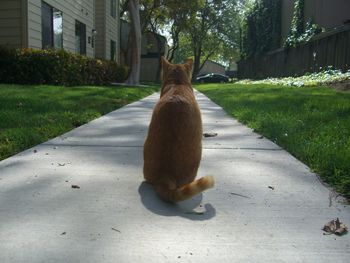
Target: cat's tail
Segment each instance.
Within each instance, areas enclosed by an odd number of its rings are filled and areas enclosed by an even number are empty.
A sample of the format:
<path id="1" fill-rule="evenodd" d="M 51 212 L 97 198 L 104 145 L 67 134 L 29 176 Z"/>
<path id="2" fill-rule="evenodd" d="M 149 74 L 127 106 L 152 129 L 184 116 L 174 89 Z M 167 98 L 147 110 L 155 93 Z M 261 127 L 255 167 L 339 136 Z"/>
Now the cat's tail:
<path id="1" fill-rule="evenodd" d="M 173 203 L 182 201 L 190 198 L 202 192 L 207 189 L 212 188 L 214 185 L 214 178 L 211 176 L 205 176 L 203 177 L 183 186 L 180 188 L 171 189 L 168 187 L 164 185 L 155 185 L 155 190 L 160 197 L 164 200 L 169 202 L 173 202 Z"/>

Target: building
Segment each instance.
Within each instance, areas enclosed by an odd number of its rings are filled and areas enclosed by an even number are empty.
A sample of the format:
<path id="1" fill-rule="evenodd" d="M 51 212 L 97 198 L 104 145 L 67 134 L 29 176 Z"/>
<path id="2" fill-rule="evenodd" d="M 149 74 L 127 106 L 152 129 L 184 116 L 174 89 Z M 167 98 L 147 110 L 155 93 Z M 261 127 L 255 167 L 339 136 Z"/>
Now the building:
<path id="1" fill-rule="evenodd" d="M 141 47 L 141 54 L 140 77 L 140 81 L 149 82 L 158 82 L 160 79 L 160 61 L 159 56 L 166 56 L 168 49 L 167 41 L 165 37 L 155 33 L 151 32 L 147 32 L 142 34 Z M 125 65 L 130 66 L 130 59 L 131 59 L 129 39 L 130 26 L 128 22 L 121 20 L 121 35 L 120 54 L 120 58 L 121 64 Z M 158 40 L 160 47 L 160 54 L 158 54 Z"/>
<path id="2" fill-rule="evenodd" d="M 225 72 L 225 75 L 231 78 L 237 78 L 238 66 L 237 62 L 232 60 L 233 61 L 230 61 L 229 65 Z"/>
<path id="3" fill-rule="evenodd" d="M 118 61 L 120 61 L 119 53 L 120 47 L 120 30 L 119 7 L 119 0 L 94 0 L 95 4 L 95 27 L 97 31 L 96 38 L 95 57 L 99 58 L 103 58 Z"/>
<path id="4" fill-rule="evenodd" d="M 115 0 L 5 0 L 0 0 L 0 45 L 5 45 L 17 48 L 32 48 L 36 49 L 53 48 L 62 49 L 75 53 L 81 54 L 86 56 L 118 61 L 119 57 L 119 1 Z"/>
<path id="5" fill-rule="evenodd" d="M 202 68 L 197 75 L 197 76 L 204 75 L 211 73 L 215 73 L 225 75 L 225 66 L 222 65 L 216 62 L 209 60 L 207 60 L 203 66 Z"/>
<path id="6" fill-rule="evenodd" d="M 304 11 L 304 19 L 306 23 L 310 19 L 317 24 L 326 30 L 331 30 L 346 23 L 350 22 L 350 0 L 305 0 Z M 281 27 L 282 35 L 282 41 L 283 43 L 290 31 L 292 18 L 293 18 L 294 6 L 295 0 L 282 0 L 282 23 Z"/>

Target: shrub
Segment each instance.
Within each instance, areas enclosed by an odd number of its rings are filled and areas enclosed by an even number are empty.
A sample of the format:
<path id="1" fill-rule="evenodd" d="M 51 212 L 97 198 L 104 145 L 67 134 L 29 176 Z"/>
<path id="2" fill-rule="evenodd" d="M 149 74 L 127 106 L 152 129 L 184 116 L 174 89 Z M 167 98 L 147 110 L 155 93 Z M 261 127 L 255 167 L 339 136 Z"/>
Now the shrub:
<path id="1" fill-rule="evenodd" d="M 128 68 L 118 65 L 115 61 L 111 61 L 89 58 L 81 55 L 73 54 L 63 50 L 55 50 L 51 49 L 45 50 L 23 49 L 13 49 L 5 47 L 0 47 L 0 83 L 33 84 L 47 84 L 71 86 L 76 85 L 105 85 L 114 82 L 122 82 L 126 79 L 128 72 Z"/>

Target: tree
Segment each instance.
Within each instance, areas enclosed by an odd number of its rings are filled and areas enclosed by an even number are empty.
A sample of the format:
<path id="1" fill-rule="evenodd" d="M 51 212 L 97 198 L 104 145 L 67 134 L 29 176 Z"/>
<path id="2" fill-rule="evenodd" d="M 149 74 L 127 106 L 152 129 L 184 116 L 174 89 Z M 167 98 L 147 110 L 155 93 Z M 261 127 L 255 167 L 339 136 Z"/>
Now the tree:
<path id="1" fill-rule="evenodd" d="M 171 37 L 170 41 L 172 44 L 166 55 L 168 60 L 172 61 L 175 52 L 179 46 L 179 38 L 180 34 L 189 24 L 190 18 L 195 15 L 195 13 L 198 8 L 198 4 L 201 0 L 188 1 L 166 0 L 141 0 L 142 6 L 141 19 L 144 30 L 144 32 L 148 31 L 153 33 L 157 43 L 157 52 L 159 62 L 164 50 L 164 38 L 160 35 L 165 31 L 169 31 Z M 161 69 L 160 62 L 157 72 L 157 79 L 159 79 Z"/>
<path id="2" fill-rule="evenodd" d="M 281 0 L 258 0 L 251 6 L 250 6 L 245 15 L 245 19 L 242 26 L 242 37 L 241 54 L 242 58 L 250 58 L 254 56 L 263 54 L 280 46 L 281 30 Z"/>
<path id="3" fill-rule="evenodd" d="M 194 57 L 194 64 L 193 77 L 195 77 L 208 59 L 214 59 L 222 61 L 229 61 L 237 58 L 239 47 L 239 23 L 237 23 L 239 15 L 237 5 L 242 0 L 199 0 L 187 1 L 165 0 L 140 0 L 141 32 L 150 31 L 154 33 L 157 41 L 158 53 L 159 60 L 161 55 L 162 41 L 159 36 L 163 31 L 168 29 L 171 37 L 171 46 L 167 55 L 169 61 L 181 62 L 189 57 Z M 134 0 L 122 0 L 124 8 L 127 1 L 132 2 Z M 134 61 L 131 66 L 133 73 Z M 132 19 L 132 29 L 135 24 Z M 136 42 L 133 37 L 132 45 Z M 133 17 L 131 10 L 129 15 Z M 136 52 L 130 52 L 135 56 Z"/>
<path id="4" fill-rule="evenodd" d="M 167 15 L 168 19 L 167 24 L 170 28 L 169 31 L 171 38 L 172 45 L 169 49 L 168 53 L 167 58 L 170 62 L 174 59 L 175 53 L 180 46 L 180 36 L 190 25 L 203 1 L 202 0 L 182 1 L 170 0 L 166 0 L 167 11 Z"/>
<path id="5" fill-rule="evenodd" d="M 200 5 L 195 16 L 192 17 L 184 31 L 184 35 L 180 39 L 189 46 L 194 60 L 193 67 L 193 78 L 195 78 L 208 59 L 215 59 L 223 61 L 228 61 L 237 56 L 238 46 L 239 27 L 235 22 L 238 14 L 235 8 L 237 1 L 235 0 L 204 0 Z M 182 55 L 176 54 L 176 61 Z M 178 54 L 185 49 L 180 48 Z"/>
<path id="6" fill-rule="evenodd" d="M 129 0 L 128 5 L 128 9 L 130 13 L 131 23 L 131 28 L 130 32 L 131 38 L 131 67 L 129 76 L 127 80 L 126 79 L 126 84 L 133 85 L 139 85 L 140 75 L 141 52 L 141 30 L 140 17 L 139 8 L 140 8 L 139 4 L 139 0 Z"/>
<path id="7" fill-rule="evenodd" d="M 322 28 L 317 24 L 313 23 L 312 19 L 310 19 L 305 23 L 304 14 L 305 0 L 296 0 L 294 4 L 294 9 L 290 32 L 284 43 L 284 47 L 294 47 L 299 44 L 305 42 L 309 41 L 312 37 L 322 32 Z"/>

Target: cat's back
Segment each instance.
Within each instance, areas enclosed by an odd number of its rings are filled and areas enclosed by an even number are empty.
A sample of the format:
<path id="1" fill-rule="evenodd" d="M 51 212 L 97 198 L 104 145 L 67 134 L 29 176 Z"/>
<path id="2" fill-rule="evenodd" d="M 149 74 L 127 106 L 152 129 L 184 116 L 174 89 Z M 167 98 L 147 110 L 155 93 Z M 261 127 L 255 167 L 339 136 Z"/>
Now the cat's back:
<path id="1" fill-rule="evenodd" d="M 156 178 L 165 174 L 176 179 L 178 186 L 190 182 L 194 179 L 198 168 L 201 157 L 201 149 L 202 127 L 201 116 L 199 108 L 192 90 L 186 90 L 180 85 L 171 88 L 171 90 L 162 96 L 155 107 L 150 125 L 148 134 L 144 146 L 144 173 L 145 177 L 148 181 L 152 181 Z"/>
<path id="2" fill-rule="evenodd" d="M 191 132 L 191 130 L 185 128 L 192 125 L 192 133 L 196 131 L 195 126 L 201 126 L 201 119 L 199 107 L 194 95 L 192 88 L 184 85 L 176 85 L 172 84 L 165 88 L 165 90 L 169 87 L 169 91 L 161 97 L 156 106 L 154 110 L 153 117 L 151 124 L 155 121 L 161 125 L 165 128 L 170 128 L 177 131 L 178 133 Z"/>

